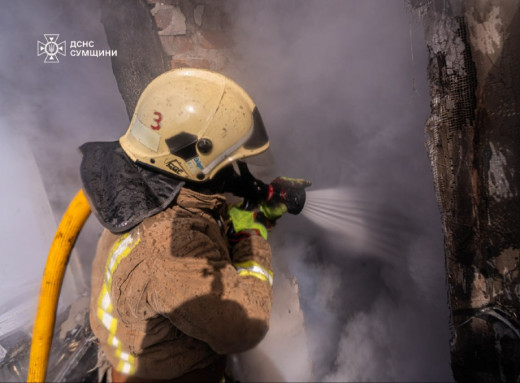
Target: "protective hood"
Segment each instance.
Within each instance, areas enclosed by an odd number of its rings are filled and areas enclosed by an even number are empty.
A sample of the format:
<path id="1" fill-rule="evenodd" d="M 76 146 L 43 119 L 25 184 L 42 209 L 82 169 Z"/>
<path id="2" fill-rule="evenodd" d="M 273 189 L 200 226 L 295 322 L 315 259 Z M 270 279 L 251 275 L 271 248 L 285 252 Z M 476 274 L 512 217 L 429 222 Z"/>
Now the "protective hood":
<path id="1" fill-rule="evenodd" d="M 83 157 L 80 170 L 83 187 L 91 208 L 103 226 L 114 233 L 120 233 L 131 229 L 147 218 L 165 209 L 172 203 L 182 187 L 184 182 L 154 171 L 148 170 L 133 163 L 120 146 L 119 141 L 113 142 L 93 142 L 84 144 L 80 147 Z"/>

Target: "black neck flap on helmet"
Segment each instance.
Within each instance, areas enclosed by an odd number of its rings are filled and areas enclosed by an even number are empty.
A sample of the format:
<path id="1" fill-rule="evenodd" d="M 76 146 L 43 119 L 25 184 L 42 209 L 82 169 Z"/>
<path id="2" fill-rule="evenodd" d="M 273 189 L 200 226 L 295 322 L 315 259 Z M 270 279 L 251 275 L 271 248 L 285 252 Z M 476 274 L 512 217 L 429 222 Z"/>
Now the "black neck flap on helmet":
<path id="1" fill-rule="evenodd" d="M 114 233 L 120 233 L 131 229 L 147 218 L 167 208 L 174 200 L 185 183 L 184 181 L 138 166 L 125 154 L 118 141 L 113 142 L 92 142 L 84 144 L 80 148 L 83 155 L 80 171 L 83 187 L 91 208 L 103 226 Z"/>

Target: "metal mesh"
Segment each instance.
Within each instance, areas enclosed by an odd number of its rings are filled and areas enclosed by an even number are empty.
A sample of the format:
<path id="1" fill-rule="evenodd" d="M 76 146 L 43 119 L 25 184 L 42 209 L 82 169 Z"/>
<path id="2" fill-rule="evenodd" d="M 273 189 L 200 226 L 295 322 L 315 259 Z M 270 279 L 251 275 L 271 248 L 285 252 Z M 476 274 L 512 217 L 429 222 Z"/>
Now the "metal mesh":
<path id="1" fill-rule="evenodd" d="M 465 201 L 456 201 L 457 196 L 461 193 L 454 193 L 455 189 L 465 182 L 468 193 L 472 193 L 469 180 L 464 180 L 459 177 L 459 169 L 464 166 L 468 166 L 469 158 L 465 158 L 469 153 L 467 145 L 473 142 L 476 99 L 475 101 L 476 78 L 475 70 L 471 57 L 466 26 L 463 17 L 448 18 L 443 15 L 436 14 L 445 32 L 452 32 L 443 34 L 439 33 L 427 42 L 430 55 L 429 72 L 431 103 L 431 114 L 426 124 L 425 137 L 426 148 L 432 164 L 432 169 L 436 183 L 436 194 L 437 202 L 443 214 L 443 225 L 447 241 L 451 239 L 452 232 L 447 230 L 451 225 L 447 222 L 453 215 L 454 210 L 461 208 L 460 203 L 470 203 L 470 197 Z"/>

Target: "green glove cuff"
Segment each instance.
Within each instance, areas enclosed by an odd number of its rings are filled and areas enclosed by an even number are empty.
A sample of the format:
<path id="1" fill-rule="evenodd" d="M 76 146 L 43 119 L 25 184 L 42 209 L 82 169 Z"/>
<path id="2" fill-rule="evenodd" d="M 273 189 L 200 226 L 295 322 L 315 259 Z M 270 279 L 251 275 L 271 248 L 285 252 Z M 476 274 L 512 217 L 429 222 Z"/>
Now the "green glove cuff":
<path id="1" fill-rule="evenodd" d="M 237 233 L 246 230 L 257 230 L 264 239 L 267 239 L 267 230 L 265 226 L 260 223 L 255 221 L 255 213 L 251 211 L 242 210 L 232 205 L 228 210 L 229 216 L 233 225 L 234 231 Z"/>
<path id="2" fill-rule="evenodd" d="M 273 221 L 279 218 L 284 214 L 287 213 L 288 209 L 286 205 L 283 203 L 278 203 L 274 205 L 267 205 L 266 203 L 262 203 L 260 206 L 260 211 L 264 214 L 266 218 Z"/>

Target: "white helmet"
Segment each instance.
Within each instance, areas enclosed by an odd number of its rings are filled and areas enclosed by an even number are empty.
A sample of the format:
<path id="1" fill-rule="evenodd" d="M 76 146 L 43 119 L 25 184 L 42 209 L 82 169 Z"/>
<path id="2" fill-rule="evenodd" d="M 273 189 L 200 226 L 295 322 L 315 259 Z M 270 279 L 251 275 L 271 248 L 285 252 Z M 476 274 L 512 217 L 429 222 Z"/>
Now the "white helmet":
<path id="1" fill-rule="evenodd" d="M 153 80 L 145 89 L 139 99 L 128 130 L 120 139 L 120 143 L 125 152 L 133 161 L 171 174 L 182 179 L 201 182 L 212 179 L 219 170 L 233 161 L 257 155 L 267 150 L 270 144 L 261 117 L 255 104 L 246 92 L 237 84 L 223 75 L 204 69 L 182 68 L 166 72 Z"/>

